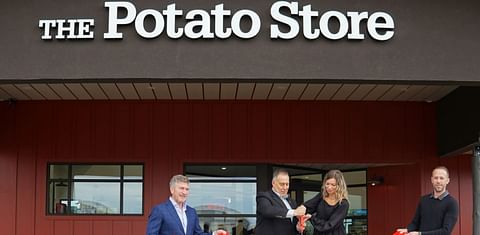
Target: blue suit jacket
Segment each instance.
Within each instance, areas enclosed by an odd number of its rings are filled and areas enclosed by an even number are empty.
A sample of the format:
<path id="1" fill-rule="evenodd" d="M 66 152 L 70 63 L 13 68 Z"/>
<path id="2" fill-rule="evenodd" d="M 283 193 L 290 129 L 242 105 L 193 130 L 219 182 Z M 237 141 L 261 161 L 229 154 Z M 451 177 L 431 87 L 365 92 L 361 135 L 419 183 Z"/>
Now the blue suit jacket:
<path id="1" fill-rule="evenodd" d="M 191 207 L 187 206 L 186 210 L 187 222 L 187 233 L 185 233 L 180 220 L 172 202 L 168 198 L 166 201 L 158 205 L 153 208 L 149 217 L 146 234 L 149 235 L 212 235 L 208 233 L 204 233 L 199 224 L 199 220 L 195 210 Z"/>

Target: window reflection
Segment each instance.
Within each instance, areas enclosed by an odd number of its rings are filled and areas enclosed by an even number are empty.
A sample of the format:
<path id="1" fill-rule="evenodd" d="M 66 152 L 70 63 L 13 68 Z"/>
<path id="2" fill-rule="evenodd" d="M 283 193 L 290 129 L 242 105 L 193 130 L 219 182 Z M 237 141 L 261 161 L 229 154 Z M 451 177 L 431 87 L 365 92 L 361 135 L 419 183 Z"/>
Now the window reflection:
<path id="1" fill-rule="evenodd" d="M 143 205 L 142 201 L 143 197 L 143 184 L 141 183 L 125 183 L 124 186 L 124 195 L 123 193 L 124 205 L 123 210 L 124 214 L 138 214 L 142 212 L 143 210 Z"/>
<path id="2" fill-rule="evenodd" d="M 198 182 L 191 182 L 190 189 L 189 204 L 196 209 L 198 213 L 205 214 L 256 214 L 256 208 L 255 199 L 256 193 L 256 182 L 232 182 L 228 183 L 206 182 L 196 183 Z"/>
<path id="3" fill-rule="evenodd" d="M 122 165 L 116 164 L 98 164 L 94 165 L 80 164 L 49 164 L 48 169 L 48 207 L 47 205 L 48 214 L 62 215 L 81 214 L 120 214 L 139 215 L 143 214 L 143 165 L 137 164 Z"/>
<path id="4" fill-rule="evenodd" d="M 72 166 L 72 171 L 73 179 L 79 180 L 82 179 L 92 179 L 103 180 L 116 179 L 120 179 L 120 166 L 118 165 L 76 165 Z"/>
<path id="5" fill-rule="evenodd" d="M 71 210 L 73 214 L 120 214 L 120 183 L 106 183 L 76 182 L 73 187 L 72 200 Z"/>
<path id="6" fill-rule="evenodd" d="M 211 232 L 219 229 L 223 229 L 227 231 L 232 235 L 248 235 L 252 234 L 256 223 L 256 178 L 255 174 L 256 170 L 256 166 L 246 166 L 238 165 L 220 166 L 210 165 L 202 166 L 196 165 L 194 166 L 186 166 L 186 172 L 191 181 L 190 186 L 190 195 L 188 200 L 188 204 L 196 209 L 200 222 L 200 226 L 207 232 Z"/>

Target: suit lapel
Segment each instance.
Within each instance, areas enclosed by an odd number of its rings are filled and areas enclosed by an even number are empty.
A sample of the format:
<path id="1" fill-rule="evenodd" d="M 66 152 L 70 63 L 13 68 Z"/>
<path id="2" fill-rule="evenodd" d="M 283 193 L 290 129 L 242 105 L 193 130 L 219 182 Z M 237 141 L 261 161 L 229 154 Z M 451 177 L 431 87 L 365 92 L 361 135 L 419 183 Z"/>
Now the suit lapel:
<path id="1" fill-rule="evenodd" d="M 175 221 L 179 227 L 179 230 L 185 235 L 185 233 L 180 219 L 178 215 L 174 206 L 170 200 L 169 201 L 169 212 L 172 218 L 174 218 Z M 188 225 L 187 227 L 187 232 L 188 230 Z M 188 214 L 187 217 L 188 219 Z"/>
<path id="2" fill-rule="evenodd" d="M 270 190 L 271 196 L 276 203 L 280 205 L 286 209 L 288 209 L 282 200 L 276 193 L 271 190 L 271 192 Z M 292 204 L 289 201 L 290 205 Z"/>
<path id="3" fill-rule="evenodd" d="M 296 203 L 289 197 L 288 196 L 287 200 L 293 210 L 294 209 L 296 208 Z"/>
<path id="4" fill-rule="evenodd" d="M 193 230 L 195 225 L 194 222 L 195 221 L 193 213 L 192 213 L 193 211 L 187 206 L 186 212 L 187 220 L 187 234 L 193 234 Z"/>
<path id="5" fill-rule="evenodd" d="M 288 208 L 282 200 L 272 189 L 270 192 L 272 197 L 275 202 L 283 207 L 283 208 L 288 209 Z M 296 205 L 288 196 L 287 201 L 290 205 L 291 208 L 294 209 L 296 208 Z M 291 219 L 289 220 L 293 223 L 294 222 L 293 219 Z"/>

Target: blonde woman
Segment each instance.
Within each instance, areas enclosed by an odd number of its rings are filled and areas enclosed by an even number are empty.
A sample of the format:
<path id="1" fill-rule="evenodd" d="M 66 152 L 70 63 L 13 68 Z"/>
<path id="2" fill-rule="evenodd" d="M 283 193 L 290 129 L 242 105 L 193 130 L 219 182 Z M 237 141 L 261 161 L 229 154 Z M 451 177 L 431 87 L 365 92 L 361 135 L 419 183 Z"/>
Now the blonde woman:
<path id="1" fill-rule="evenodd" d="M 346 234 L 343 222 L 347 214 L 349 206 L 347 187 L 342 173 L 338 170 L 331 170 L 325 175 L 322 186 L 322 191 L 313 198 L 304 204 L 307 209 L 307 213 L 311 214 L 310 221 L 314 228 L 313 235 L 344 235 Z"/>

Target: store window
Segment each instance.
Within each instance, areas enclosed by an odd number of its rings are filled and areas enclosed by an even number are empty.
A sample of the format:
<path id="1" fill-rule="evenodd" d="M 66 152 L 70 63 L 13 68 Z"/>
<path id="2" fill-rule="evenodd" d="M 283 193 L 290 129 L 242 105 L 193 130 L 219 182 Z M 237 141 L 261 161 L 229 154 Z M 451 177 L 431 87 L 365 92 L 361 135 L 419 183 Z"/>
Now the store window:
<path id="1" fill-rule="evenodd" d="M 143 215 L 143 186 L 144 176 L 142 164 L 48 164 L 47 193 L 47 214 L 52 215 Z"/>
<path id="2" fill-rule="evenodd" d="M 364 170 L 359 171 L 351 171 L 343 172 L 348 189 L 349 195 L 349 203 L 350 205 L 347 217 L 344 221 L 344 224 L 348 235 L 367 235 L 367 223 L 368 225 L 367 216 L 367 192 L 366 171 Z"/>
<path id="3" fill-rule="evenodd" d="M 219 229 L 223 229 L 232 234 L 248 235 L 253 233 L 256 221 L 256 185 L 255 166 L 231 166 L 204 165 L 202 166 L 196 165 L 185 166 L 186 175 L 190 178 L 190 194 L 188 200 L 188 204 L 196 209 L 201 225 L 205 232 L 210 232 Z"/>

